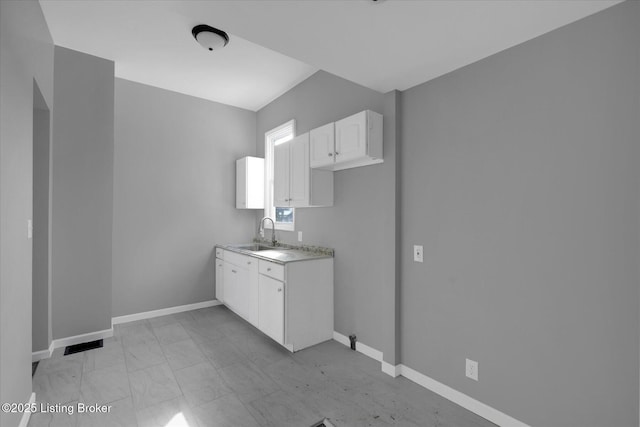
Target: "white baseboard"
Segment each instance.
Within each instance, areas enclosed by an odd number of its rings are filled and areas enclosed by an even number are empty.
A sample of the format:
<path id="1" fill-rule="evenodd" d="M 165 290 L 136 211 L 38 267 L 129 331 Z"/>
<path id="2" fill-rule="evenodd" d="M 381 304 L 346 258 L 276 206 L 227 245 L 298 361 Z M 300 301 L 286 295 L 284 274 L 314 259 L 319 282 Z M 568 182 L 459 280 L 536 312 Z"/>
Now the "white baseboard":
<path id="1" fill-rule="evenodd" d="M 383 353 L 357 341 L 356 346 L 356 351 L 365 354 L 373 359 L 381 362 L 381 370 L 385 373 L 393 377 L 402 376 L 435 393 L 492 422 L 502 427 L 531 427 L 526 424 L 506 414 L 454 389 L 402 364 L 396 365 L 391 365 L 383 360 Z M 334 340 L 346 346 L 350 346 L 350 341 L 348 337 L 339 333 L 334 331 L 333 336 Z"/>
<path id="2" fill-rule="evenodd" d="M 27 427 L 30 419 L 31 413 L 32 412 L 27 411 L 23 412 L 19 425 L 17 426 L 20 427 Z M 28 403 L 31 405 L 31 404 L 35 403 L 36 399 L 36 395 L 35 392 L 32 392 Z"/>
<path id="3" fill-rule="evenodd" d="M 127 315 L 119 316 L 112 318 L 112 325 L 153 318 L 177 313 L 210 307 L 223 304 L 217 300 L 210 300 L 192 304 L 171 307 L 155 310 Z"/>
<path id="4" fill-rule="evenodd" d="M 401 375 L 400 369 L 401 365 L 393 365 L 389 363 L 388 363 L 383 360 L 382 362 L 381 360 L 381 368 L 383 372 L 395 378 Z"/>
<path id="5" fill-rule="evenodd" d="M 356 344 L 356 351 L 357 351 L 375 360 L 382 362 L 383 360 L 383 353 L 367 345 L 357 341 Z M 350 339 L 346 336 L 334 331 L 333 334 L 333 339 L 346 346 L 350 346 Z"/>
<path id="6" fill-rule="evenodd" d="M 451 401 L 476 414 L 502 427 L 531 427 L 526 424 L 506 414 L 452 388 L 429 377 L 413 369 L 401 364 L 402 365 L 398 365 L 401 375 Z"/>
<path id="7" fill-rule="evenodd" d="M 105 329 L 105 330 L 82 334 L 74 336 L 53 340 L 52 345 L 54 349 L 87 342 L 108 338 L 113 336 L 113 328 Z"/>
<path id="8" fill-rule="evenodd" d="M 53 352 L 54 348 L 54 344 L 53 340 L 50 344 L 49 348 L 46 350 L 39 351 L 35 352 L 32 353 L 32 362 L 35 362 L 44 359 L 50 358 Z"/>

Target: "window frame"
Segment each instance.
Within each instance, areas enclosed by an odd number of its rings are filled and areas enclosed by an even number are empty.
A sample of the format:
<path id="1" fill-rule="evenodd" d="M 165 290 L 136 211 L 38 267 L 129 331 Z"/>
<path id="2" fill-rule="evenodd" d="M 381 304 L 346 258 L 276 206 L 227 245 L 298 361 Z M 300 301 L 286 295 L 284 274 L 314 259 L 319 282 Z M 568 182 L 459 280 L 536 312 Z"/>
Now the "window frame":
<path id="1" fill-rule="evenodd" d="M 296 134 L 296 119 L 292 119 L 266 132 L 265 133 L 265 193 L 264 216 L 272 218 L 274 221 L 276 230 L 289 231 L 295 231 L 295 208 L 291 207 L 293 211 L 293 220 L 291 223 L 279 222 L 276 221 L 276 207 L 274 204 L 274 148 L 276 143 L 284 139 L 283 143 L 295 138 Z M 287 136 L 290 132 L 290 138 Z"/>

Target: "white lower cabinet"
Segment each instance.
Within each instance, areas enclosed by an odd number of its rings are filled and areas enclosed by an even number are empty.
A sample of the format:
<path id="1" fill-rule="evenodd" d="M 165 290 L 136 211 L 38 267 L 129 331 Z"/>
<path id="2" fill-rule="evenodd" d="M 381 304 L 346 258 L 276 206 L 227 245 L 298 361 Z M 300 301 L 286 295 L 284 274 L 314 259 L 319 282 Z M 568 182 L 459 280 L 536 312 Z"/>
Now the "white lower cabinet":
<path id="1" fill-rule="evenodd" d="M 291 262 L 280 264 L 226 250 L 222 254 L 224 260 L 218 259 L 223 265 L 222 295 L 224 304 L 240 316 L 251 323 L 268 336 L 293 352 L 333 338 L 333 257 Z"/>
<path id="2" fill-rule="evenodd" d="M 280 344 L 284 345 L 284 319 L 285 315 L 284 308 L 284 283 L 264 275 L 260 273 L 259 278 L 259 317 L 258 328 L 267 335 Z"/>

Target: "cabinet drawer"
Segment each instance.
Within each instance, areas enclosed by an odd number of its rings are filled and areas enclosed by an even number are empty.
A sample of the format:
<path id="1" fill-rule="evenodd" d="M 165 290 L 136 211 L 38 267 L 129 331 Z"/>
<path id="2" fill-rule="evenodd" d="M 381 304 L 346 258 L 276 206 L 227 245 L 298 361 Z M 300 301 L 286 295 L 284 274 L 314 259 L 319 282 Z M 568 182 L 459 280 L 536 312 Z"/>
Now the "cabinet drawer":
<path id="1" fill-rule="evenodd" d="M 215 250 L 216 254 L 216 258 L 224 260 L 224 253 L 225 251 L 223 249 L 219 248 L 216 247 Z"/>
<path id="2" fill-rule="evenodd" d="M 268 276 L 281 281 L 284 281 L 284 266 L 279 264 L 274 263 L 267 261 L 259 260 L 259 273 Z"/>
<path id="3" fill-rule="evenodd" d="M 252 271 L 257 271 L 258 267 L 258 259 L 245 255 L 240 254 L 230 251 L 225 251 L 224 253 L 225 261 L 245 269 Z"/>

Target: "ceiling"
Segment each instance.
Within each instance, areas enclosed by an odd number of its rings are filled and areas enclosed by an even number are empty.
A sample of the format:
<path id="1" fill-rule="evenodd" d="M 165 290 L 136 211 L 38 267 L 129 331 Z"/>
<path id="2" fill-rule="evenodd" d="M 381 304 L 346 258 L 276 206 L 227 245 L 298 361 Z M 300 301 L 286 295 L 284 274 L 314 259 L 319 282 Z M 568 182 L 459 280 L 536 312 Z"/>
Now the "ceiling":
<path id="1" fill-rule="evenodd" d="M 179 1 L 161 0 L 39 0 L 55 44 L 115 61 L 115 72 L 118 77 L 255 111 L 259 109 L 320 69 L 381 92 L 406 89 L 533 38 L 620 2 L 616 0 L 385 0 L 375 2 L 370 0 L 183 0 Z M 221 29 L 230 34 L 230 43 L 221 51 L 207 52 L 191 36 L 191 27 L 204 23 Z"/>

